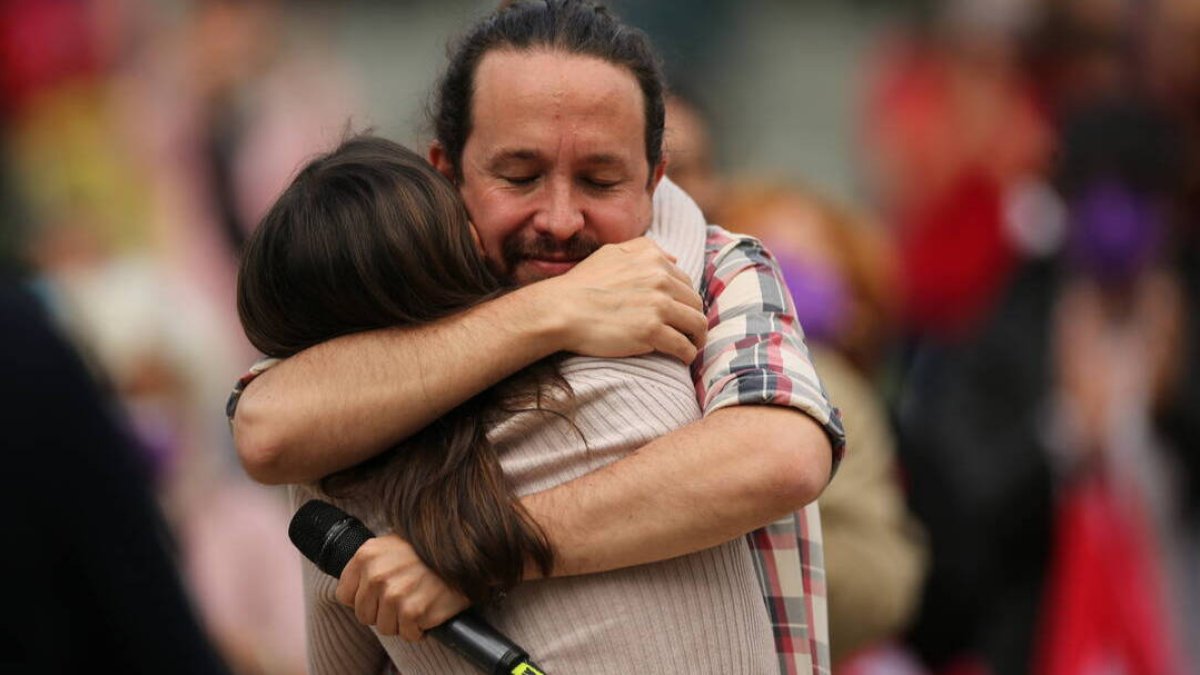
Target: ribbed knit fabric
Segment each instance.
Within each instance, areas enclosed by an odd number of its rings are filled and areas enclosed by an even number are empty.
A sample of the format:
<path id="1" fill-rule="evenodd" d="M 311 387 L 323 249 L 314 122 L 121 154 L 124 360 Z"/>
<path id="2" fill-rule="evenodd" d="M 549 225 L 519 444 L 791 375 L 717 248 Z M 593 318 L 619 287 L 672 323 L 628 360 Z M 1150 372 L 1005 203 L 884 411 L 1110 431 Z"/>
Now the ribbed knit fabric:
<path id="1" fill-rule="evenodd" d="M 720 546 L 671 560 L 604 573 L 524 583 L 499 605 L 481 610 L 494 625 L 525 648 L 547 672 L 559 674 L 698 673 L 762 675 L 779 672 L 771 628 L 751 555 L 744 537 Z M 576 408 L 570 422 L 550 413 L 521 412 L 499 423 L 489 434 L 500 452 L 506 474 L 520 494 L 545 490 L 609 464 L 649 441 L 701 418 L 693 383 L 686 367 L 669 357 L 651 356 L 617 360 L 573 357 L 561 363 L 561 372 L 573 389 Z M 430 638 L 414 645 L 394 637 L 378 636 L 357 622 L 351 610 L 335 602 L 336 582 L 305 561 L 304 572 L 308 616 L 311 675 L 379 673 L 389 657 L 403 675 L 475 673 L 460 658 Z M 680 267 L 699 283 L 705 233 L 687 196 L 665 181 L 656 194 L 654 224 L 649 234 L 679 259 Z M 355 513 L 377 532 L 386 531 L 383 514 Z M 309 486 L 292 490 L 296 504 L 319 495 Z"/>

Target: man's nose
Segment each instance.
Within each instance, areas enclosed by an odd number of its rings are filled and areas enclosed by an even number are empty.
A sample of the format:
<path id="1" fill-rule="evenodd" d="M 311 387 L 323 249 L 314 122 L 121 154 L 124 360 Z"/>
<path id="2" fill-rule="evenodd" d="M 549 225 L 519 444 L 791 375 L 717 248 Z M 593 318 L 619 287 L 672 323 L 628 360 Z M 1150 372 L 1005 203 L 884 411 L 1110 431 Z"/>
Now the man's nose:
<path id="1" fill-rule="evenodd" d="M 544 195 L 533 223 L 536 232 L 548 234 L 560 241 L 568 239 L 584 228 L 584 218 L 579 198 L 569 180 L 552 180 L 546 185 Z"/>

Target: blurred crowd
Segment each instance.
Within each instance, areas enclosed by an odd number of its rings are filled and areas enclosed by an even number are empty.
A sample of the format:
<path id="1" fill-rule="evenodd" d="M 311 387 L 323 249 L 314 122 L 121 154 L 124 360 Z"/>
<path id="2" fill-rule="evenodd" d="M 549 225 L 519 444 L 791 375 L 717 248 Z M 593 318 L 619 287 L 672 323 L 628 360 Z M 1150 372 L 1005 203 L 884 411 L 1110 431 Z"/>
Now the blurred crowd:
<path id="1" fill-rule="evenodd" d="M 224 402 L 235 379 L 258 357 L 241 334 L 233 299 L 238 251 L 247 233 L 301 160 L 334 142 L 356 109 L 350 81 L 317 34 L 287 35 L 284 4 L 276 2 L 187 2 L 7 0 L 0 7 L 0 112 L 3 122 L 4 261 L 23 266 L 38 297 L 84 357 L 94 376 L 113 394 L 174 537 L 177 566 L 214 643 L 238 673 L 304 673 L 305 666 L 300 570 L 286 535 L 288 516 L 282 496 L 253 484 L 241 474 L 224 416 Z M 303 38 L 304 50 L 286 48 Z"/>
<path id="2" fill-rule="evenodd" d="M 1183 0 L 951 0 L 906 3 L 862 56 L 852 161 L 859 179 L 851 198 L 739 162 L 719 140 L 728 131 L 708 112 L 719 93 L 705 79 L 724 42 L 701 39 L 757 4 L 704 0 L 688 21 L 662 20 L 667 11 L 688 12 L 689 3 L 615 3 L 664 48 L 675 93 L 668 104 L 668 174 L 695 198 L 711 221 L 763 239 L 783 270 L 818 370 L 845 419 L 849 451 L 821 501 L 833 654 L 837 673 L 1053 674 L 1200 672 L 1200 425 L 1200 1 Z M 284 533 L 289 515 L 279 494 L 248 482 L 236 462 L 222 408 L 233 381 L 257 357 L 238 328 L 233 299 L 237 254 L 248 232 L 300 161 L 335 142 L 363 110 L 362 82 L 327 37 L 344 13 L 371 11 L 371 3 L 288 3 L 276 0 L 0 0 L 0 261 L 17 268 L 116 402 L 173 536 L 175 562 L 210 638 L 237 674 L 292 674 L 305 672 L 299 566 Z M 784 114 L 746 101 L 748 119 Z"/>

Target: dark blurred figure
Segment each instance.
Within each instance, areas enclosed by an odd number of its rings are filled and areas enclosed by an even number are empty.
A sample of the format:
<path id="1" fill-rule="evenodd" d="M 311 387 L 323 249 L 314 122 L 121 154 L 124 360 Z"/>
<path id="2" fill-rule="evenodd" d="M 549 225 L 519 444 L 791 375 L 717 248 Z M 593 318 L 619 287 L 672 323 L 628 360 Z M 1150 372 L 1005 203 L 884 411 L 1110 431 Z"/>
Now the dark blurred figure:
<path id="1" fill-rule="evenodd" d="M 77 356 L 54 330 L 36 300 L 8 278 L 0 282 L 0 367 L 7 394 L 0 410 L 0 421 L 5 431 L 4 510 L 7 516 L 3 571 L 10 584 L 0 624 L 0 671 L 43 674 L 90 672 L 98 669 L 139 675 L 227 673 L 205 638 L 186 597 L 169 552 L 165 526 L 149 489 L 145 470 Z"/>

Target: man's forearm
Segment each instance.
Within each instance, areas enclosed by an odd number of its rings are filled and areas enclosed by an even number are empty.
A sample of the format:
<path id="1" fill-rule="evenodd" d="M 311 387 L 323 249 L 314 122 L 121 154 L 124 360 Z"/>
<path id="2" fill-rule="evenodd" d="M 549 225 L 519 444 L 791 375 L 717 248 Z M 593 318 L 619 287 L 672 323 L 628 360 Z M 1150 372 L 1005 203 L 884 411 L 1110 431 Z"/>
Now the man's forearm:
<path id="1" fill-rule="evenodd" d="M 698 295 L 665 253 L 645 237 L 622 244 L 604 246 L 566 274 L 529 285 L 453 317 L 421 327 L 372 331 L 331 340 L 286 359 L 252 380 L 240 397 L 233 422 L 234 439 L 243 464 L 251 477 L 266 483 L 309 482 L 363 461 L 417 431 L 467 399 L 522 368 L 560 350 L 602 357 L 624 357 L 659 351 L 690 363 L 708 330 Z"/>
<path id="2" fill-rule="evenodd" d="M 442 321 L 420 327 L 384 329 L 345 336 L 315 346 L 277 364 L 249 384 L 239 401 L 233 423 L 235 444 L 248 474 L 265 483 L 309 482 L 367 459 L 415 432 L 464 401 L 516 371 L 558 350 L 553 324 L 538 315 L 538 309 L 524 291 L 518 291 Z"/>
<path id="3" fill-rule="evenodd" d="M 767 406 L 736 406 L 715 412 L 703 420 L 654 441 L 629 456 L 591 474 L 522 500 L 535 520 L 544 527 L 558 555 L 555 577 L 598 572 L 671 558 L 715 546 L 771 522 L 817 498 L 829 479 L 832 455 L 827 437 L 814 421 L 794 409 Z"/>

